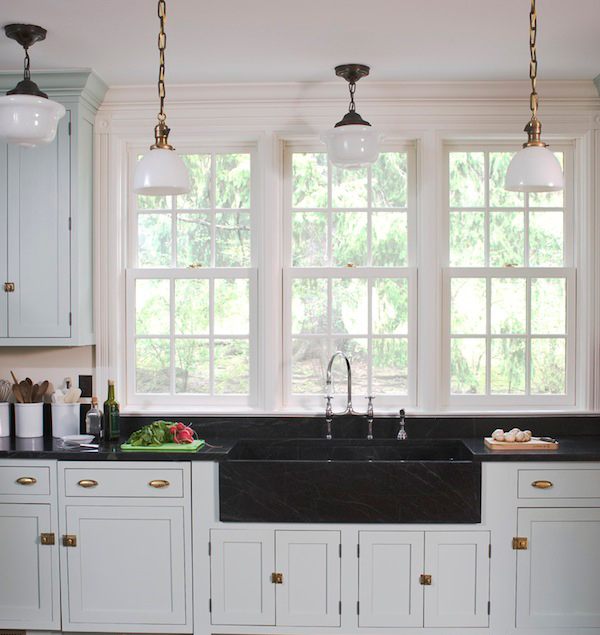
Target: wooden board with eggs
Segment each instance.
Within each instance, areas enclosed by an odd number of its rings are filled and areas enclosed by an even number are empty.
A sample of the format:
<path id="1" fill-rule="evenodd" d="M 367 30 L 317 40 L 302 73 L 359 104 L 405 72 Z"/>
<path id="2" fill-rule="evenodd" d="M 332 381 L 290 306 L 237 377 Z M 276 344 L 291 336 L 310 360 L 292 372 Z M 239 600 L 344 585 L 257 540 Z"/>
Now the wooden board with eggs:
<path id="1" fill-rule="evenodd" d="M 541 438 L 532 436 L 532 432 L 528 430 L 523 431 L 518 428 L 514 428 L 507 432 L 499 428 L 493 432 L 491 437 L 485 437 L 484 442 L 487 447 L 493 450 L 525 450 L 529 451 L 538 450 L 553 450 L 558 448 L 558 442 L 543 437 Z"/>

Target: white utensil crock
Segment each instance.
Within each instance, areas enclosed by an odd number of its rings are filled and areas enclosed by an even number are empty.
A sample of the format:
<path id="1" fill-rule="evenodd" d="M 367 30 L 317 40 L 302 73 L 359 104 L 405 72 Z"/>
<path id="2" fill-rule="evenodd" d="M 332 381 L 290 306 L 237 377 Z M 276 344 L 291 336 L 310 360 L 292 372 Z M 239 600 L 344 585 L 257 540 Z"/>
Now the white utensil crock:
<path id="1" fill-rule="evenodd" d="M 10 408 L 9 403 L 5 402 L 0 402 L 0 437 L 8 437 L 10 434 Z"/>
<path id="2" fill-rule="evenodd" d="M 43 403 L 39 403 L 15 403 L 15 436 L 21 438 L 43 437 Z"/>
<path id="3" fill-rule="evenodd" d="M 57 438 L 66 436 L 79 434 L 80 430 L 80 403 L 51 403 L 52 427 L 52 436 Z"/>

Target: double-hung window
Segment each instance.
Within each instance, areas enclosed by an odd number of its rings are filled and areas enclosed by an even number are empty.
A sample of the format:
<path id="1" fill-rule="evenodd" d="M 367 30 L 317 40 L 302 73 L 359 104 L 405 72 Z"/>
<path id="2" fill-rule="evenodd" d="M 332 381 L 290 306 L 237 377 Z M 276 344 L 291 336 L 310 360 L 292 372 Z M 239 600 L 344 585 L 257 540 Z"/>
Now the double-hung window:
<path id="1" fill-rule="evenodd" d="M 504 177 L 513 152 L 504 147 L 486 144 L 481 146 L 449 145 L 445 148 L 445 169 L 444 208 L 447 266 L 444 272 L 444 405 L 574 405 L 576 273 L 573 254 L 572 149 L 568 147 L 551 147 L 564 167 L 566 186 L 564 191 L 532 194 L 509 192 L 504 189 Z"/>
<path id="2" fill-rule="evenodd" d="M 257 280 L 254 249 L 257 206 L 254 146 L 241 144 L 198 149 L 181 155 L 190 173 L 192 190 L 186 195 L 156 197 L 131 195 L 127 283 L 128 404 L 137 405 L 234 404 L 252 406 L 256 398 L 257 333 Z M 137 155 L 130 160 L 133 169 Z"/>
<path id="3" fill-rule="evenodd" d="M 298 405 L 322 410 L 328 359 L 338 350 L 351 357 L 355 409 L 364 410 L 362 398 L 371 395 L 377 397 L 376 407 L 414 404 L 416 397 L 416 337 L 415 200 L 415 147 L 411 145 L 386 147 L 373 167 L 352 171 L 332 167 L 322 147 L 291 143 L 285 149 L 284 172 L 284 304 L 283 318 L 284 348 L 284 405 Z M 345 403 L 345 365 L 338 359 L 334 365 L 334 385 L 336 394 L 344 394 L 334 402 L 337 409 Z"/>

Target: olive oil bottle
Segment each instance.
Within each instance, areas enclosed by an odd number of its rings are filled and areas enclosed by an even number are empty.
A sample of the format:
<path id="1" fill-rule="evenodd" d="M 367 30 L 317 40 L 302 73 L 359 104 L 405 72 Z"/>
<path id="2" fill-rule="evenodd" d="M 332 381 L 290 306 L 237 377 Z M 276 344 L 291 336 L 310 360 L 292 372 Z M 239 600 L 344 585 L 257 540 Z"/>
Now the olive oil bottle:
<path id="1" fill-rule="evenodd" d="M 120 436 L 119 408 L 119 404 L 115 399 L 115 393 L 114 380 L 108 380 L 108 397 L 103 406 L 104 413 L 103 422 L 104 433 L 103 438 L 104 442 L 113 441 L 118 441 Z"/>

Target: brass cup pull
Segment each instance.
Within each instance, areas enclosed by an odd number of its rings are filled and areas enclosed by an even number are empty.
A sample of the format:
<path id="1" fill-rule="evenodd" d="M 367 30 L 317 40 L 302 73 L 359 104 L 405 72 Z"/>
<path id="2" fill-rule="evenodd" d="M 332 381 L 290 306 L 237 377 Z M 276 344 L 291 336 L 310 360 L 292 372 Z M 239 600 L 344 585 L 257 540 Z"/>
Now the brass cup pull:
<path id="1" fill-rule="evenodd" d="M 167 487 L 170 485 L 169 481 L 165 480 L 157 479 L 158 480 L 153 480 L 149 482 L 149 486 L 156 488 L 162 488 Z"/>
<path id="2" fill-rule="evenodd" d="M 90 479 L 83 479 L 78 482 L 78 485 L 84 488 L 92 488 L 97 486 L 98 482 L 94 480 Z"/>
<path id="3" fill-rule="evenodd" d="M 33 485 L 37 483 L 37 479 L 33 477 L 21 477 L 16 480 L 17 483 L 22 485 L 29 486 Z"/>
<path id="4" fill-rule="evenodd" d="M 553 483 L 549 481 L 541 480 L 537 481 L 533 481 L 531 485 L 534 487 L 541 489 L 545 489 L 553 487 Z"/>

